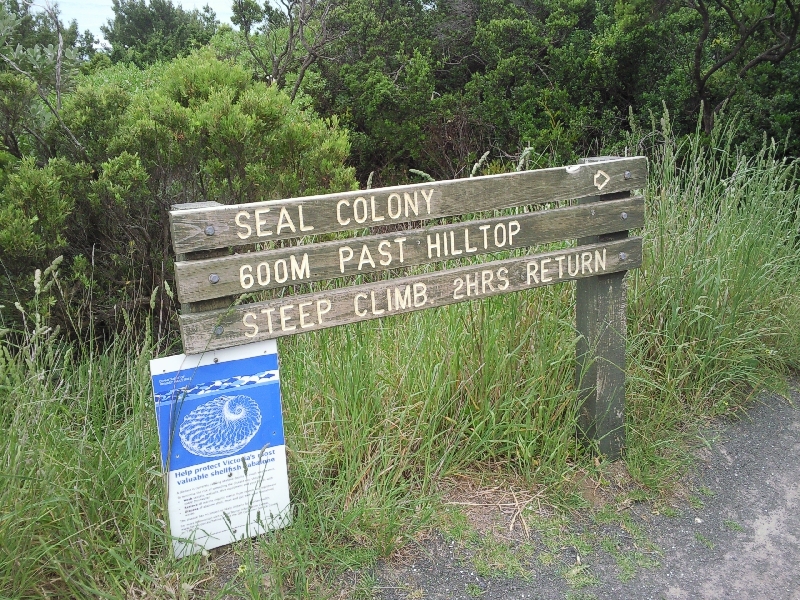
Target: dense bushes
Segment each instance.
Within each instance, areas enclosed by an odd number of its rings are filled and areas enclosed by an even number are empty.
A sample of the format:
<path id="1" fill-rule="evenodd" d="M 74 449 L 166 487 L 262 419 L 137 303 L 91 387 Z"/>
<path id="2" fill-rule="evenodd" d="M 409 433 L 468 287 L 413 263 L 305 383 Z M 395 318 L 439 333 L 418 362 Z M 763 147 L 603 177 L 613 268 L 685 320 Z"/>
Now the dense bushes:
<path id="1" fill-rule="evenodd" d="M 743 13 L 725 3 L 561 0 L 443 0 L 439 2 L 372 0 L 290 0 L 282 9 L 236 0 L 233 16 L 241 31 L 217 25 L 213 14 L 177 9 L 170 0 L 115 2 L 115 19 L 107 28 L 112 47 L 109 53 L 95 53 L 87 36 L 61 24 L 55 11 L 36 15 L 15 0 L 0 0 L 0 248 L 7 275 L 0 278 L 0 301 L 23 300 L 31 293 L 21 276 L 63 252 L 67 259 L 62 269 L 68 296 L 78 302 L 92 296 L 95 318 L 109 326 L 121 309 L 135 314 L 158 289 L 160 304 L 171 305 L 163 284 L 171 272 L 166 213 L 171 204 L 204 200 L 238 202 L 349 188 L 370 178 L 373 186 L 406 182 L 412 167 L 439 178 L 464 177 L 487 150 L 487 171 L 497 172 L 524 153 L 531 168 L 568 163 L 583 155 L 638 152 L 629 142 L 629 113 L 641 124 L 668 105 L 678 135 L 693 131 L 701 104 L 704 140 L 723 106 L 746 115 L 735 135 L 754 154 L 765 134 L 787 140 L 785 154 L 798 154 L 797 137 L 788 135 L 800 109 L 793 85 L 800 72 L 800 55 L 794 48 L 800 11 L 787 10 L 797 2 L 780 3 L 771 17 L 770 3 L 755 1 Z"/>
<path id="2" fill-rule="evenodd" d="M 56 141 L 51 145 L 55 158 L 31 156 L 6 162 L 0 197 L 0 243 L 4 265 L 11 278 L 3 277 L 2 294 L 8 304 L 31 293 L 24 282 L 35 265 L 42 265 L 61 252 L 68 258 L 61 272 L 67 281 L 68 297 L 76 301 L 91 294 L 95 319 L 110 326 L 123 308 L 132 315 L 149 302 L 153 290 L 170 278 L 171 262 L 167 212 L 172 204 L 202 201 L 233 203 L 349 189 L 355 185 L 352 169 L 343 166 L 350 150 L 346 133 L 339 128 L 336 119 L 323 120 L 291 103 L 278 88 L 253 81 L 248 72 L 202 52 L 145 70 L 120 65 L 75 80 L 75 90 L 65 96 L 60 116 L 81 145 L 82 153 L 62 137 L 53 123 L 46 131 Z"/>

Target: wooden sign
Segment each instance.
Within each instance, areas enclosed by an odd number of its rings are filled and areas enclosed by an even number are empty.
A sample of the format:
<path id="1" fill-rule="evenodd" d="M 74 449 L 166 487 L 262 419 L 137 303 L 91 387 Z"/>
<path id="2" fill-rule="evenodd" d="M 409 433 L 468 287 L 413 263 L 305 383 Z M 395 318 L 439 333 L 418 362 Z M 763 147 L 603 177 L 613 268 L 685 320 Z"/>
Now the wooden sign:
<path id="1" fill-rule="evenodd" d="M 181 261 L 175 264 L 178 298 L 185 303 L 316 281 L 510 250 L 565 239 L 618 231 L 621 227 L 638 228 L 644 225 L 644 201 L 641 197 L 563 208 L 391 233 L 221 257 L 207 260 Z"/>
<path id="2" fill-rule="evenodd" d="M 230 309 L 180 316 L 180 322 L 185 351 L 190 354 L 383 317 L 544 286 L 571 280 L 622 271 L 641 266 L 641 238 L 630 238 L 623 241 L 577 247 L 550 253 L 465 266 L 458 268 L 361 285 L 294 296 L 239 306 Z"/>
<path id="3" fill-rule="evenodd" d="M 644 198 L 631 196 L 631 190 L 646 188 L 647 162 L 643 157 L 592 160 L 566 167 L 230 206 L 186 205 L 169 213 L 176 256 L 176 284 L 183 311 L 179 320 L 186 354 L 196 354 L 255 342 L 576 280 L 578 344 L 576 388 L 582 401 L 581 429 L 610 457 L 618 456 L 624 443 L 625 272 L 642 264 L 642 239 L 628 237 L 628 230 L 644 226 Z M 539 254 L 520 256 L 520 248 L 575 239 L 578 245 Z M 404 268 L 403 276 L 349 286 L 355 276 Z M 414 274 L 413 266 L 446 262 L 448 269 Z M 375 228 L 411 222 L 414 227 L 371 235 Z M 532 210 L 527 207 L 576 199 L 573 206 Z M 504 259 L 478 263 L 474 257 L 506 252 Z M 445 224 L 426 221 L 461 215 L 474 218 Z M 356 235 L 336 239 L 323 235 L 355 229 Z M 303 293 L 268 292 L 288 286 L 302 286 Z M 499 216 L 485 212 L 526 206 Z M 332 280 L 319 291 L 311 291 L 314 282 Z M 269 244 L 295 237 L 295 243 Z M 249 303 L 234 300 L 245 293 Z"/>
<path id="4" fill-rule="evenodd" d="M 410 185 L 240 205 L 172 211 L 170 215 L 173 246 L 177 254 L 355 229 L 396 224 L 505 208 L 554 202 L 645 187 L 646 181 L 646 158 L 636 157 L 592 164 Z"/>

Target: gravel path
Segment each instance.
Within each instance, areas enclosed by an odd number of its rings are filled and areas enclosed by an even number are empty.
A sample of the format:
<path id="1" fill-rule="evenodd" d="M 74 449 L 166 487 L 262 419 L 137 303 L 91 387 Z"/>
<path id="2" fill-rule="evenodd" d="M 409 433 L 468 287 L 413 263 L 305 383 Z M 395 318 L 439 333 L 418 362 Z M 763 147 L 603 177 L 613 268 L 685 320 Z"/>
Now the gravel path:
<path id="1" fill-rule="evenodd" d="M 721 428 L 687 484 L 692 494 L 675 516 L 654 515 L 647 505 L 636 505 L 627 511 L 646 539 L 661 551 L 653 555 L 659 566 L 634 568 L 632 577 L 624 582 L 620 562 L 604 549 L 590 552 L 579 563 L 576 548 L 564 547 L 554 563 L 527 554 L 523 576 L 507 577 L 495 572 L 483 577 L 460 545 L 437 536 L 424 542 L 415 556 L 399 564 L 384 565 L 377 570 L 379 597 L 383 600 L 418 599 L 510 600 L 515 598 L 624 599 L 743 599 L 800 600 L 800 378 L 790 380 L 791 402 L 772 394 L 764 394 L 742 419 Z M 597 537 L 603 526 L 589 525 Z"/>

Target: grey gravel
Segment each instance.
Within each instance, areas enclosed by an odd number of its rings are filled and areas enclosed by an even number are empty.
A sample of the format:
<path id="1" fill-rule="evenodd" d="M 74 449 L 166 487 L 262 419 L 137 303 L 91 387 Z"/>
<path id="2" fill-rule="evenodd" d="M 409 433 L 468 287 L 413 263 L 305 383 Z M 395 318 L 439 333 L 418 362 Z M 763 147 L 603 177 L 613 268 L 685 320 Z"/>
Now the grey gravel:
<path id="1" fill-rule="evenodd" d="M 573 599 L 743 599 L 800 600 L 800 379 L 796 376 L 789 380 L 790 398 L 764 392 L 739 420 L 723 424 L 715 429 L 709 447 L 701 453 L 692 475 L 685 481 L 694 501 L 681 503 L 677 516 L 654 515 L 647 504 L 638 504 L 628 509 L 651 543 L 660 550 L 657 568 L 638 568 L 630 580 L 622 582 L 619 567 L 612 556 L 600 549 L 583 558 L 583 564 L 595 582 L 580 588 L 571 587 L 563 573 L 566 565 L 577 564 L 574 549 L 565 548 L 559 562 L 545 566 L 533 558 L 526 563 L 527 577 L 507 578 L 499 574 L 481 578 L 460 545 L 436 534 L 421 544 L 410 560 L 380 566 L 376 571 L 378 596 L 381 600 L 432 599 L 496 600 L 568 598 Z"/>

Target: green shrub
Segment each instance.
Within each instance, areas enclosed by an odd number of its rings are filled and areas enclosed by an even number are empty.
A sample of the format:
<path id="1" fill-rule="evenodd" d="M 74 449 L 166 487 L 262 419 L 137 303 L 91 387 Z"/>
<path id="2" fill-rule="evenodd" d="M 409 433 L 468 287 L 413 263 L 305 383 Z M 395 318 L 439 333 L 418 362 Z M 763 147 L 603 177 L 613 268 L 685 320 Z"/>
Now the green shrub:
<path id="1" fill-rule="evenodd" d="M 5 183 L 0 189 L 0 249 L 10 258 L 0 297 L 7 304 L 32 292 L 24 282 L 32 268 L 63 252 L 67 258 L 63 279 L 69 282 L 68 303 L 92 297 L 92 319 L 108 330 L 117 326 L 121 306 L 135 319 L 154 290 L 165 290 L 162 284 L 172 278 L 168 212 L 173 204 L 207 201 L 238 203 L 352 189 L 356 185 L 352 169 L 343 165 L 349 153 L 349 141 L 336 119 L 324 120 L 294 104 L 277 88 L 253 81 L 243 68 L 215 59 L 208 50 L 145 70 L 117 66 L 80 78 L 74 92 L 65 96 L 62 117 L 87 153 L 77 154 L 72 146 L 54 144 L 62 157 L 41 164 L 31 157 L 5 169 Z M 171 307 L 172 298 L 163 296 L 161 303 Z M 76 329 L 86 329 L 84 321 Z"/>

